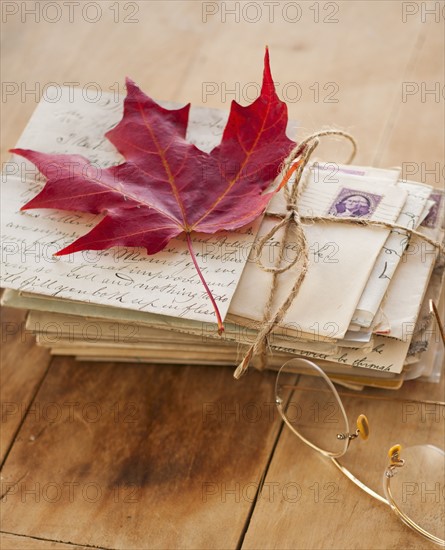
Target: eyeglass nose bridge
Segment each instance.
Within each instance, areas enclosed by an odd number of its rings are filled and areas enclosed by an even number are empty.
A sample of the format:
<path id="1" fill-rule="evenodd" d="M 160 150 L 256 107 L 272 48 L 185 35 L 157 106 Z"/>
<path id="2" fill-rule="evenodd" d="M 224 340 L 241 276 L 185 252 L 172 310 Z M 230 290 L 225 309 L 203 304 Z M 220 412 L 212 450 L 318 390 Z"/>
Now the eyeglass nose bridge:
<path id="1" fill-rule="evenodd" d="M 355 432 L 352 434 L 342 434 L 344 433 L 337 434 L 337 439 L 342 440 L 348 439 L 350 441 L 359 437 L 363 440 L 367 440 L 369 438 L 370 430 L 369 426 L 369 422 L 365 414 L 360 414 L 357 419 L 356 424 L 357 427 Z"/>

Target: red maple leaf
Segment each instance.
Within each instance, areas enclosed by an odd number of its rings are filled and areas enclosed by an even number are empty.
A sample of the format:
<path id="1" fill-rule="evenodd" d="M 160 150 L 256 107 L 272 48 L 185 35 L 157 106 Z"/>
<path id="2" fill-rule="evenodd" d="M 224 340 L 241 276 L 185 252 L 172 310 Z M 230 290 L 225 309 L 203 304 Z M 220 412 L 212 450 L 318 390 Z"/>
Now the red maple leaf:
<path id="1" fill-rule="evenodd" d="M 286 136 L 287 106 L 277 98 L 270 70 L 268 52 L 266 48 L 263 82 L 260 96 L 249 106 L 244 107 L 233 101 L 220 145 L 207 154 L 185 140 L 190 104 L 176 110 L 168 110 L 160 106 L 142 92 L 129 78 L 126 82 L 127 89 L 122 120 L 105 135 L 126 160 L 122 164 L 99 171 L 80 155 L 49 154 L 23 149 L 10 150 L 34 163 L 47 180 L 41 192 L 21 209 L 47 208 L 106 215 L 91 231 L 55 254 L 62 255 L 84 250 L 100 250 L 120 245 L 125 246 L 145 247 L 149 255 L 164 249 L 171 239 L 184 232 L 193 261 L 215 310 L 220 331 L 223 327 L 217 306 L 199 268 L 191 243 L 190 235 L 192 231 L 210 234 L 223 230 L 234 230 L 250 223 L 264 211 L 273 193 L 265 191 L 277 175 L 281 162 L 295 144 Z"/>

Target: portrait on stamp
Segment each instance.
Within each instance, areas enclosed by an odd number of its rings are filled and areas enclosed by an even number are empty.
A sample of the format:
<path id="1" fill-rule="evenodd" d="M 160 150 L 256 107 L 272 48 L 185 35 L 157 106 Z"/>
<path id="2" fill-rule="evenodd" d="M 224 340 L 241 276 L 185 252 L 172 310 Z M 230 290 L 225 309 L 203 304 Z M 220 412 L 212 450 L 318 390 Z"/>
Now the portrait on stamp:
<path id="1" fill-rule="evenodd" d="M 370 193 L 343 187 L 329 208 L 328 214 L 337 217 L 351 217 L 370 218 L 376 209 L 382 198 L 380 195 Z"/>

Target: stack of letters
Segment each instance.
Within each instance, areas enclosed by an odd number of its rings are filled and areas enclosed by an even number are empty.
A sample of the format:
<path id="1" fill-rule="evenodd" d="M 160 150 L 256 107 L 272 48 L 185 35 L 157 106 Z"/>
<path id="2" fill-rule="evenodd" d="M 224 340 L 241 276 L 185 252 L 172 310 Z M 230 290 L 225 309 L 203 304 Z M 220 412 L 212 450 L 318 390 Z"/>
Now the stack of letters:
<path id="1" fill-rule="evenodd" d="M 20 211 L 21 206 L 36 194 L 44 182 L 33 166 L 18 156 L 4 165 L 2 180 L 2 270 L 3 304 L 28 309 L 27 329 L 35 333 L 39 345 L 50 347 L 53 354 L 72 355 L 79 359 L 237 366 L 265 322 L 264 311 L 272 283 L 272 275 L 257 265 L 256 244 L 287 209 L 280 191 L 268 207 L 269 214 L 239 232 L 192 236 L 198 262 L 225 321 L 225 333 L 218 335 L 214 311 L 195 270 L 184 239 L 174 239 L 164 251 L 149 257 L 143 249 L 125 248 L 83 252 L 55 258 L 53 254 L 83 234 L 100 220 L 99 216 L 52 210 Z M 445 201 L 443 191 L 419 183 L 400 181 L 399 169 L 383 169 L 318 162 L 310 165 L 303 174 L 304 188 L 297 204 L 300 216 L 349 217 L 370 221 L 369 226 L 331 221 L 305 222 L 304 229 L 309 249 L 309 270 L 282 323 L 268 337 L 268 367 L 277 368 L 294 355 L 314 360 L 334 378 L 355 385 L 375 385 L 396 388 L 405 380 L 421 376 L 437 381 L 443 359 L 439 331 L 430 310 L 430 299 L 441 309 L 440 299 L 445 260 L 437 244 L 442 243 L 444 233 L 441 223 Z M 100 168 L 121 162 L 118 154 L 102 135 L 121 118 L 122 99 L 103 94 L 99 102 L 89 103 L 77 90 L 65 89 L 56 103 L 42 100 L 16 146 L 45 152 L 81 154 Z M 226 118 L 224 112 L 199 108 L 192 110 L 189 139 L 202 149 L 209 150 L 219 142 Z M 271 311 L 276 311 L 287 297 L 301 267 L 299 262 L 279 276 Z M 282 234 L 277 233 L 262 251 L 262 262 L 273 266 Z M 291 262 L 300 251 L 290 237 L 285 245 L 285 260 Z M 372 225 L 377 220 L 400 228 Z"/>

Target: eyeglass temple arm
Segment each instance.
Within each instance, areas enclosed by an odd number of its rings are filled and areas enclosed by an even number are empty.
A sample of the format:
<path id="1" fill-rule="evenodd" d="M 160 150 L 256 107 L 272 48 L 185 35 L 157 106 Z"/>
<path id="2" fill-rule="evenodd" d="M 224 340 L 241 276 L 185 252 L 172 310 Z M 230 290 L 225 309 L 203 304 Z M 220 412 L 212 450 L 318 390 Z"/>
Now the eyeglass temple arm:
<path id="1" fill-rule="evenodd" d="M 331 460 L 342 473 L 347 477 L 355 484 L 365 492 L 377 500 L 386 505 L 390 506 L 389 501 L 374 491 L 354 476 L 347 468 L 340 464 L 336 458 L 330 457 Z"/>

